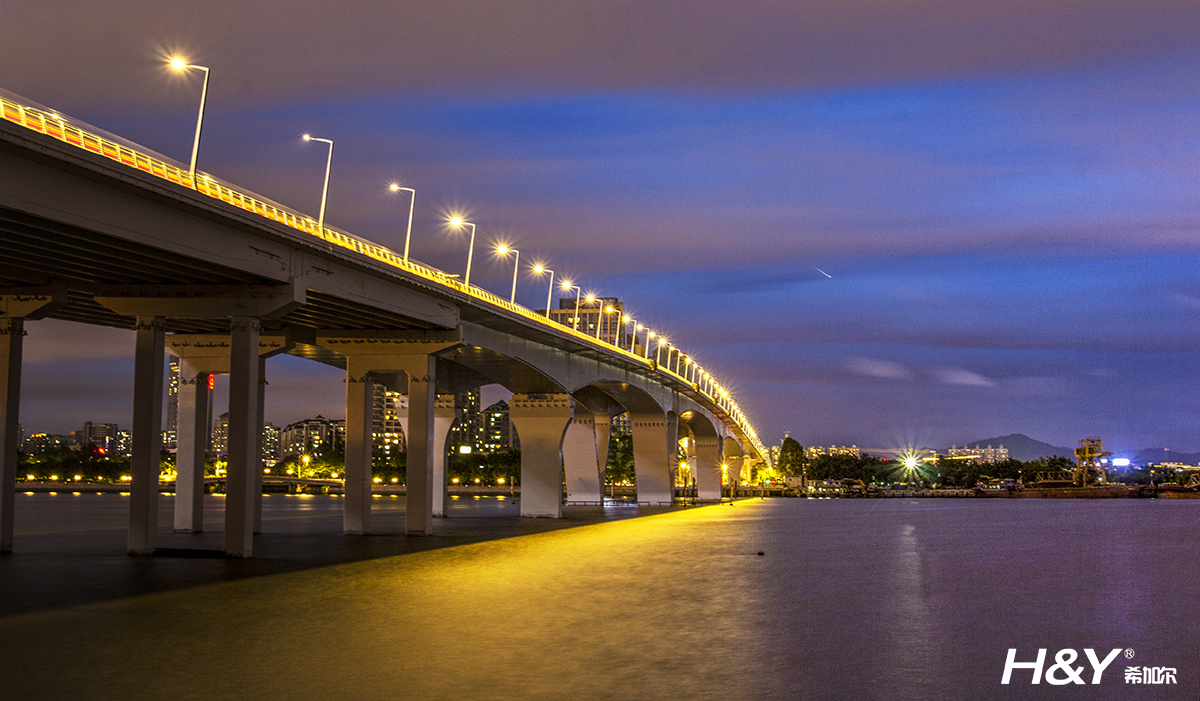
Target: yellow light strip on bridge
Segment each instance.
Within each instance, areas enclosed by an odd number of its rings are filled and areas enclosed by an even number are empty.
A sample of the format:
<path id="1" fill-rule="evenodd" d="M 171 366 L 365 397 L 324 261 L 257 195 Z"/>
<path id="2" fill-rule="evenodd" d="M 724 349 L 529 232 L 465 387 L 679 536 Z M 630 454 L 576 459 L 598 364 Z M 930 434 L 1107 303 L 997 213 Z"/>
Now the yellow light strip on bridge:
<path id="1" fill-rule="evenodd" d="M 416 276 L 434 284 L 449 288 L 563 333 L 671 377 L 706 399 L 721 410 L 752 443 L 760 457 L 770 465 L 770 453 L 761 442 L 753 428 L 732 398 L 717 389 L 711 394 L 673 371 L 632 352 L 562 324 L 475 286 L 469 286 L 441 272 L 406 260 L 389 249 L 326 226 L 318 230 L 317 222 L 306 216 L 265 202 L 221 183 L 205 174 L 197 174 L 194 181 L 187 170 L 150 156 L 70 124 L 59 115 L 21 104 L 0 94 L 0 107 L 5 120 L 213 198 L 284 225 Z"/>

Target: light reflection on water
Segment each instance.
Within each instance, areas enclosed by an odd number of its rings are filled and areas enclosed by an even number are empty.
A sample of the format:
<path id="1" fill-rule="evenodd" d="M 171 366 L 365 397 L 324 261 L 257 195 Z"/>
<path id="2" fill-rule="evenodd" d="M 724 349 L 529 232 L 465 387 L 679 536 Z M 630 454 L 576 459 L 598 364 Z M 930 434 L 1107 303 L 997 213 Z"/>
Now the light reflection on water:
<path id="1" fill-rule="evenodd" d="M 1200 649 L 1190 612 L 1199 593 L 1200 503 L 1155 501 L 981 500 L 783 500 L 749 501 L 140 597 L 64 611 L 0 620 L 0 640 L 23 640 L 21 649 L 6 651 L 11 688 L 72 693 L 86 688 L 90 697 L 258 698 L 971 699 L 1063 698 L 1056 687 L 998 685 L 1008 646 L 1035 655 L 1037 649 L 1134 647 L 1145 662 L 1180 667 L 1179 687 L 1142 689 L 1124 685 L 1116 662 L 1100 687 L 1081 690 L 1071 698 L 1197 698 Z M 71 649 L 71 662 L 47 677 L 42 654 L 76 640 L 88 642 Z M 106 679 L 102 689 L 92 680 L 99 669 Z"/>

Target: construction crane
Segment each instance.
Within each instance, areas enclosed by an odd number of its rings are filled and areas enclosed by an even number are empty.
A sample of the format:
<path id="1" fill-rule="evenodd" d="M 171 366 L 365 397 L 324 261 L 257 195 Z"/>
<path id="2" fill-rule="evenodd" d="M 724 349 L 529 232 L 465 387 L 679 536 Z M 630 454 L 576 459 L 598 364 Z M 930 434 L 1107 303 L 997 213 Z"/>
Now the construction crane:
<path id="1" fill-rule="evenodd" d="M 1106 473 L 1103 458 L 1112 455 L 1112 452 L 1104 449 L 1101 438 L 1081 439 L 1075 453 L 1077 464 L 1074 481 L 1078 486 L 1086 486 L 1090 483 L 1102 484 L 1106 483 Z"/>

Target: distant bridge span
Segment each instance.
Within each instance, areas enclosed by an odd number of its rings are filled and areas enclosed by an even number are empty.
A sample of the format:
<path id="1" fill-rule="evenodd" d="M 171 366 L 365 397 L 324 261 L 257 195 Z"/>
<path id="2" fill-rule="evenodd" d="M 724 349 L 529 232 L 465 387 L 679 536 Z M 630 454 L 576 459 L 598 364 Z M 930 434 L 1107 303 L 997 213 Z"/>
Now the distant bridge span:
<path id="1" fill-rule="evenodd" d="M 204 415 L 210 374 L 230 374 L 225 550 L 249 557 L 261 514 L 260 449 L 265 358 L 284 352 L 347 370 L 345 532 L 371 533 L 372 386 L 378 382 L 409 396 L 406 530 L 414 535 L 431 533 L 433 515 L 445 515 L 445 438 L 453 421 L 453 393 L 496 382 L 514 393 L 510 415 L 522 442 L 521 515 L 560 517 L 564 476 L 571 500 L 600 500 L 611 417 L 626 411 L 631 419 L 639 501 L 671 502 L 677 440 L 686 435 L 700 498 L 720 498 L 723 461 L 744 455 L 769 463 L 770 457 L 743 411 L 713 376 L 676 348 L 634 351 L 607 343 L 386 249 L 231 185 L 181 166 L 162 156 L 6 93 L 0 96 L 0 360 L 2 477 L 0 551 L 11 550 L 23 323 L 27 319 L 51 318 L 137 330 L 129 552 L 140 555 L 154 551 L 165 348 L 181 358 L 175 530 L 201 531 Z"/>

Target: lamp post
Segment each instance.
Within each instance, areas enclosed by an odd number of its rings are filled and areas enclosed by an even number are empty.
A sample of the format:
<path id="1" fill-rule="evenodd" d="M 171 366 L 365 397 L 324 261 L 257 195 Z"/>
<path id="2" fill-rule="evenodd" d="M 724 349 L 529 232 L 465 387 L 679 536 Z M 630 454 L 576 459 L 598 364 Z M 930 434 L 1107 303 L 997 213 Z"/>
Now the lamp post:
<path id="1" fill-rule="evenodd" d="M 303 140 L 310 142 L 315 141 L 329 144 L 326 170 L 318 221 L 318 234 L 324 236 L 324 228 L 323 224 L 326 209 L 328 186 L 329 182 L 333 145 L 332 140 L 314 137 L 309 134 L 303 134 Z"/>
<path id="2" fill-rule="evenodd" d="M 597 329 L 597 339 L 602 340 L 601 335 L 601 331 L 603 324 L 606 320 L 608 315 L 614 312 L 616 310 L 611 306 L 603 306 L 602 303 L 600 311 Z M 616 335 L 614 332 L 614 344 L 615 346 Z"/>
<path id="3" fill-rule="evenodd" d="M 395 183 L 389 186 L 391 191 L 395 192 L 404 191 L 410 193 L 410 206 L 403 258 L 403 260 L 407 263 L 409 259 L 409 254 L 413 216 L 415 205 L 415 190 L 411 188 L 402 187 Z"/>
<path id="4" fill-rule="evenodd" d="M 205 107 L 208 81 L 210 72 L 209 68 L 202 66 L 188 63 L 180 58 L 172 58 L 169 63 L 172 68 L 179 71 L 190 69 L 198 69 L 204 71 L 204 77 L 198 117 L 189 169 L 189 174 L 194 184 L 198 150 Z"/>
<path id="5" fill-rule="evenodd" d="M 561 283 L 561 289 L 568 292 L 572 289 L 576 290 L 577 296 L 573 321 L 573 329 L 578 331 L 579 321 L 579 313 L 581 289 L 580 287 L 572 285 L 570 280 L 566 280 Z"/>
<path id="6" fill-rule="evenodd" d="M 506 256 L 510 252 L 515 253 L 513 280 L 512 283 L 512 289 L 509 302 L 515 304 L 515 292 L 517 283 L 517 279 L 519 267 L 519 250 L 511 248 L 504 244 L 499 244 L 496 249 L 497 253 L 502 256 Z"/>
<path id="7" fill-rule="evenodd" d="M 476 224 L 464 221 L 461 217 L 455 216 L 450 221 L 451 225 L 457 228 L 467 226 L 471 226 L 471 234 L 468 251 L 468 257 L 466 271 L 464 279 L 464 283 L 469 291 L 471 270 L 473 254 L 473 248 L 476 230 Z"/>
<path id="8" fill-rule="evenodd" d="M 623 331 L 627 328 L 630 323 L 634 321 L 630 316 L 623 314 L 621 320 L 622 329 Z M 633 348 L 633 340 L 631 337 L 629 351 L 632 352 Z"/>
<path id="9" fill-rule="evenodd" d="M 649 348 L 651 341 L 655 338 L 656 334 L 652 330 L 647 329 L 645 351 L 645 358 L 648 359 L 649 357 Z"/>
<path id="10" fill-rule="evenodd" d="M 539 275 L 546 272 L 550 273 L 550 276 L 546 308 L 546 317 L 550 319 L 550 313 L 554 276 L 554 271 L 547 268 L 540 264 L 535 264 L 532 271 Z"/>

